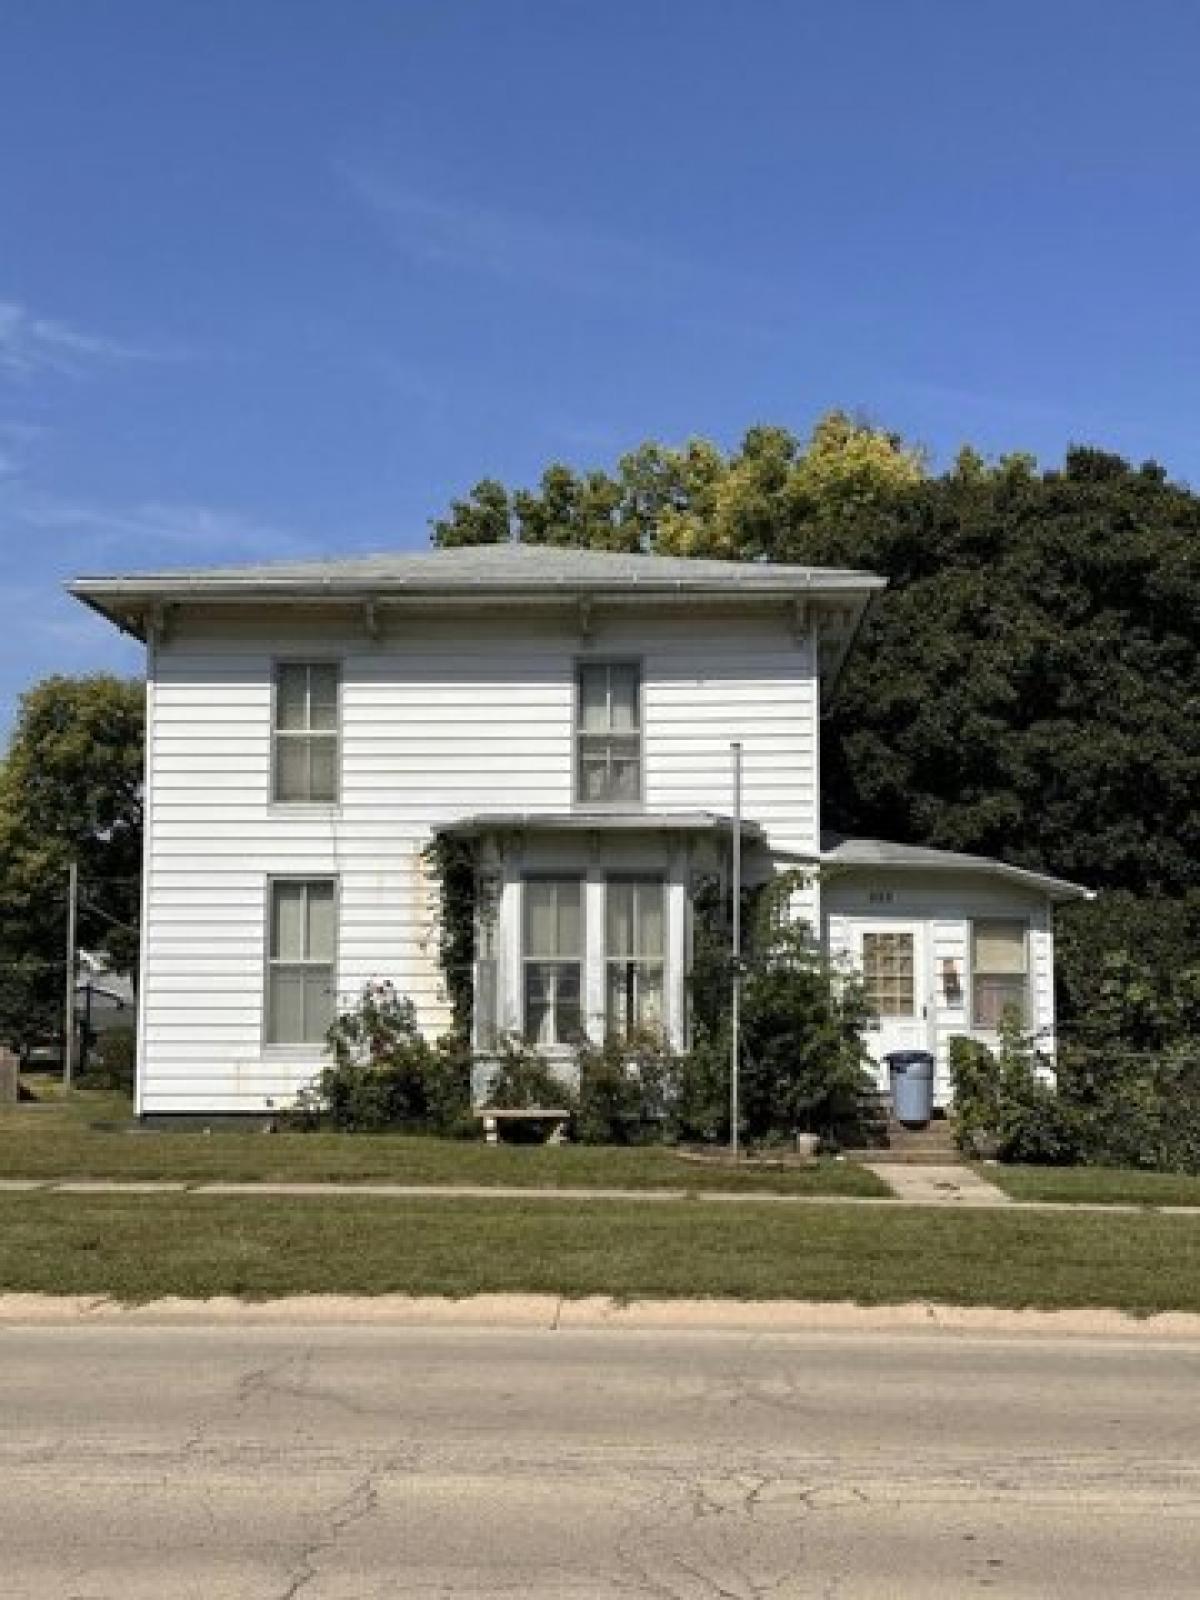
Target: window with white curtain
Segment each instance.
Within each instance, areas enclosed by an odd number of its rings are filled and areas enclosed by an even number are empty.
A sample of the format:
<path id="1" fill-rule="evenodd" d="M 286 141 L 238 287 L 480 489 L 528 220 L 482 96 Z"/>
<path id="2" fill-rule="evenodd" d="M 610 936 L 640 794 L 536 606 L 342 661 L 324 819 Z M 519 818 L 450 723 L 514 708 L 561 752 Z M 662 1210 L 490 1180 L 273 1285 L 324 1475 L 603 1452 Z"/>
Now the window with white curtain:
<path id="1" fill-rule="evenodd" d="M 271 883 L 267 992 L 267 1042 L 271 1044 L 322 1044 L 335 1013 L 336 884 L 332 879 L 295 880 L 283 879 Z"/>
<path id="2" fill-rule="evenodd" d="M 609 1037 L 626 1038 L 641 1030 L 660 1031 L 664 1025 L 665 915 L 665 889 L 662 879 L 610 879 L 606 886 L 606 1026 Z"/>
<path id="3" fill-rule="evenodd" d="M 1027 926 L 1022 922 L 1013 920 L 984 920 L 975 922 L 972 929 L 972 963 L 973 1027 L 979 1030 L 992 1031 L 998 1030 L 1006 1014 L 1011 1012 L 1022 1026 L 1028 1026 L 1030 1011 Z"/>
<path id="4" fill-rule="evenodd" d="M 641 704 L 640 668 L 634 663 L 588 662 L 578 667 L 578 800 L 585 805 L 637 805 L 642 799 Z"/>
<path id="5" fill-rule="evenodd" d="M 275 678 L 273 748 L 273 799 L 279 803 L 335 803 L 338 796 L 338 737 L 339 669 L 335 663 L 291 663 L 278 664 Z"/>
<path id="6" fill-rule="evenodd" d="M 583 1038 L 582 987 L 584 941 L 583 932 L 582 882 L 579 878 L 527 879 L 524 885 L 524 939 L 523 944 L 525 1037 L 529 1043 L 541 1047 L 575 1044 Z"/>

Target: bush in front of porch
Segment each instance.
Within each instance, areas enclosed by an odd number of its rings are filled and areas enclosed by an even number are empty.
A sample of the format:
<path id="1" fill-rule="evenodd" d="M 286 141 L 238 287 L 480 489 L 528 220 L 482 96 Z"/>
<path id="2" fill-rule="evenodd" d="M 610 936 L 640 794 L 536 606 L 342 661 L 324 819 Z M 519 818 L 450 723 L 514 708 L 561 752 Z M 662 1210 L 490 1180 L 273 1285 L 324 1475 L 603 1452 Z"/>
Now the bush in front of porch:
<path id="1" fill-rule="evenodd" d="M 950 1050 L 959 1143 L 968 1154 L 993 1155 L 1004 1161 L 1054 1166 L 1086 1165 L 1200 1174 L 1200 1052 L 1192 1044 L 1176 1043 L 1155 1051 L 1132 1050 L 1116 1041 L 1097 1046 L 1074 1044 L 1061 1049 L 1053 1084 L 1040 1075 L 1038 1057 L 1019 1030 L 1008 1029 L 996 1054 L 975 1040 L 953 1039 Z"/>

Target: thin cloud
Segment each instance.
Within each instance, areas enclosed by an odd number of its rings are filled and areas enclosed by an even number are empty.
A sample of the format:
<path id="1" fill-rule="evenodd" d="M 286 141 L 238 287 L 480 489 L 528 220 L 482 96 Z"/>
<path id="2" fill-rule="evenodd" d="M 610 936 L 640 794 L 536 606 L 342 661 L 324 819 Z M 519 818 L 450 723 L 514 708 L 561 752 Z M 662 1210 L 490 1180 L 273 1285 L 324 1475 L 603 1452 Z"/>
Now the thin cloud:
<path id="1" fill-rule="evenodd" d="M 75 376 L 99 363 L 140 361 L 164 359 L 167 353 L 125 343 L 113 338 L 80 329 L 64 321 L 40 315 L 16 301 L 0 300 L 0 374 L 16 378 L 26 378 L 44 373 Z"/>
<path id="2" fill-rule="evenodd" d="M 162 562 L 216 563 L 228 559 L 258 560 L 311 554 L 313 544 L 307 536 L 230 508 L 190 503 L 143 502 L 132 506 L 115 506 L 70 500 L 46 494 L 23 493 L 0 502 L 0 523 L 59 537 L 60 554 L 76 567 L 146 567 Z"/>
<path id="3" fill-rule="evenodd" d="M 684 327 L 761 339 L 772 334 L 771 324 L 747 319 L 739 308 L 769 299 L 768 287 L 745 280 L 734 283 L 702 262 L 664 252 L 648 241 L 629 238 L 578 222 L 437 197 L 359 166 L 339 162 L 335 169 L 351 194 L 382 226 L 394 247 L 415 264 L 488 277 L 506 283 L 548 290 L 568 298 L 581 296 L 621 306 L 652 306 L 657 319 Z"/>

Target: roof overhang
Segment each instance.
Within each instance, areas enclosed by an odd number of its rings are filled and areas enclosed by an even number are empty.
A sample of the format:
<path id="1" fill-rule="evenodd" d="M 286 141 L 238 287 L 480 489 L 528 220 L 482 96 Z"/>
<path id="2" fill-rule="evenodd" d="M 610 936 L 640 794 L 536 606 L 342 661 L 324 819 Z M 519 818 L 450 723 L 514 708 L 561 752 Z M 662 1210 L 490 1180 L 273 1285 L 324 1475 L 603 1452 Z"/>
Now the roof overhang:
<path id="1" fill-rule="evenodd" d="M 899 872 L 911 875 L 983 874 L 1044 894 L 1054 901 L 1094 900 L 1096 891 L 1075 882 L 986 856 L 898 844 L 888 841 L 868 839 L 845 839 L 806 859 L 816 860 L 824 877 Z"/>
<path id="2" fill-rule="evenodd" d="M 334 562 L 326 570 L 270 573 L 269 569 L 83 577 L 66 586 L 71 595 L 134 638 L 166 637 L 177 615 L 200 611 L 217 617 L 266 607 L 338 618 L 376 638 L 388 623 L 421 614 L 462 615 L 513 609 L 564 616 L 585 636 L 604 613 L 685 608 L 704 616 L 731 611 L 781 616 L 800 638 L 816 631 L 820 673 L 827 690 L 834 685 L 870 605 L 887 581 L 873 573 L 752 563 L 696 561 L 694 574 L 678 572 L 693 563 L 668 559 L 669 574 L 648 570 L 616 576 L 532 571 L 527 559 L 509 574 L 494 568 L 483 575 L 458 575 L 439 568 L 437 556 L 429 558 L 429 572 L 406 570 L 403 574 L 339 572 Z"/>
<path id="3" fill-rule="evenodd" d="M 561 833 L 648 834 L 678 833 L 732 835 L 735 825 L 732 816 L 706 811 L 685 812 L 595 811 L 580 810 L 571 812 L 502 812 L 471 814 L 441 825 L 434 831 L 454 837 L 474 838 L 505 833 Z M 743 819 L 741 825 L 742 839 L 751 843 L 765 843 L 765 833 L 759 824 Z"/>

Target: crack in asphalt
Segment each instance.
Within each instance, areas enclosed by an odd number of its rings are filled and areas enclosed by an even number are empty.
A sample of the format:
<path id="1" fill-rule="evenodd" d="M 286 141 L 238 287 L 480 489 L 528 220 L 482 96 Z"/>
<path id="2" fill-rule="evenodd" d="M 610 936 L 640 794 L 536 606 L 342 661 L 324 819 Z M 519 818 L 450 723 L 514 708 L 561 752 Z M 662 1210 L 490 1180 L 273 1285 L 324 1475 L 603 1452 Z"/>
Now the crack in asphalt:
<path id="1" fill-rule="evenodd" d="M 385 1465 L 371 1469 L 353 1485 L 350 1491 L 327 1511 L 328 1524 L 324 1532 L 302 1547 L 287 1578 L 287 1585 L 280 1593 L 276 1600 L 292 1600 L 319 1575 L 318 1559 L 332 1551 L 348 1530 L 372 1514 L 379 1505 L 378 1479 L 392 1468 Z"/>

